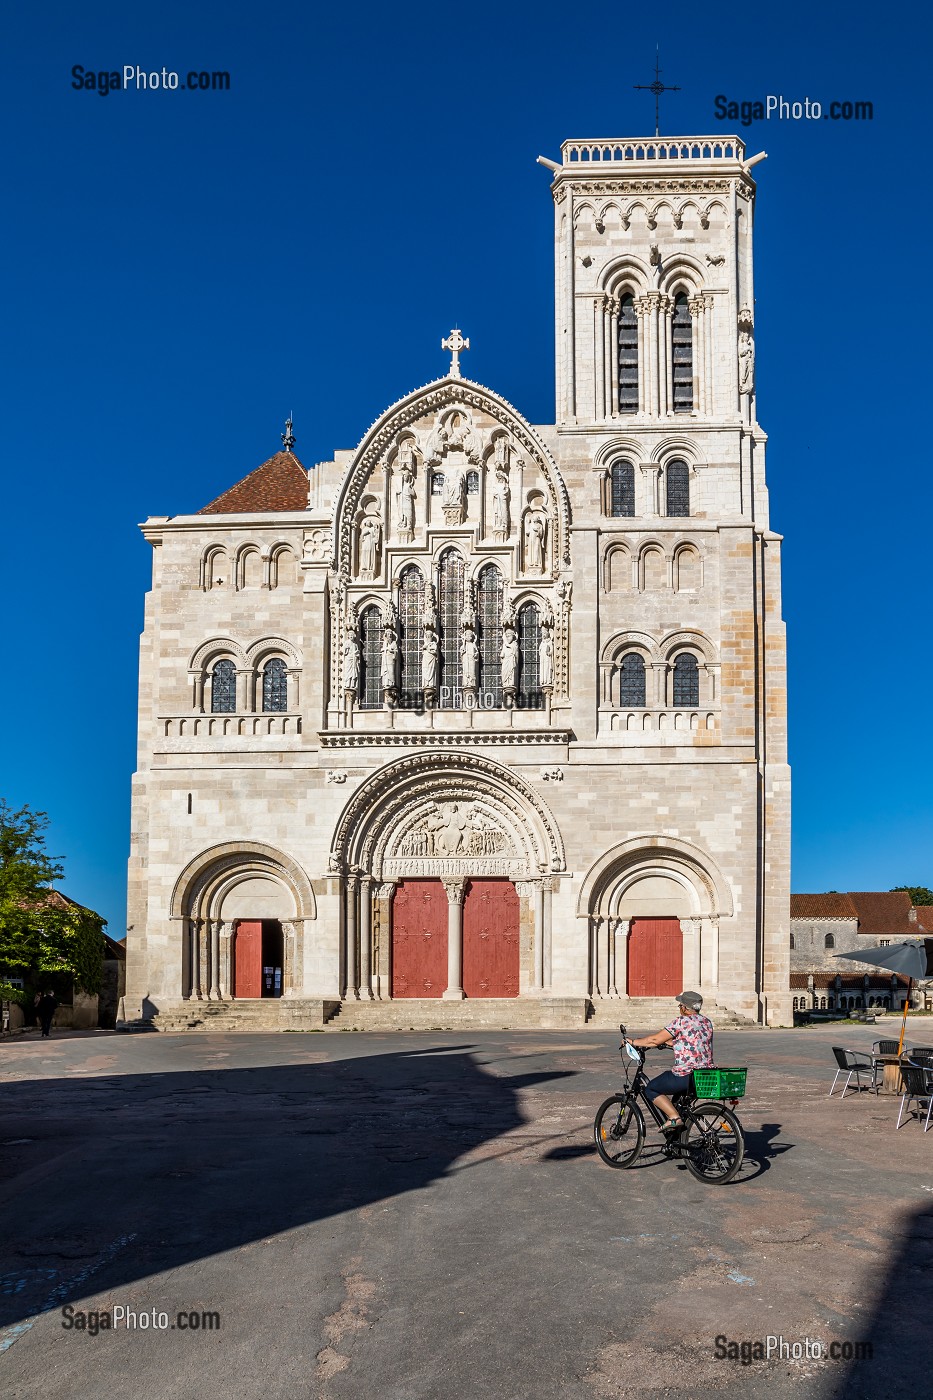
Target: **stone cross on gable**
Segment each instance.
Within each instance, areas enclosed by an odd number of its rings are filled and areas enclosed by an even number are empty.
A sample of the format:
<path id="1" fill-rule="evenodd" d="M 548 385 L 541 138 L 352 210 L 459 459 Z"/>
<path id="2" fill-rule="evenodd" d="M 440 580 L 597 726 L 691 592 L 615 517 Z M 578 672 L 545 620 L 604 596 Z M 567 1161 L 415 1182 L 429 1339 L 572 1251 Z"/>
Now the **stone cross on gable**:
<path id="1" fill-rule="evenodd" d="M 459 362 L 459 353 L 470 348 L 469 338 L 463 338 L 459 329 L 454 327 L 448 337 L 444 338 L 441 343 L 443 349 L 450 350 L 452 356 L 449 375 L 456 378 L 462 377 Z"/>

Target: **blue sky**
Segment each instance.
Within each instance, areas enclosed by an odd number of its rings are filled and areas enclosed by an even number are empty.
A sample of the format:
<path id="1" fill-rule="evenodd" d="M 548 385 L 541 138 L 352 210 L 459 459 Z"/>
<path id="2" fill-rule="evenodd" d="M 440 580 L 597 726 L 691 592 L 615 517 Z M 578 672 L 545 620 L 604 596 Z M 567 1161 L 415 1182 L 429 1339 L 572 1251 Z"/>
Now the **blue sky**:
<path id="1" fill-rule="evenodd" d="M 353 445 L 384 406 L 445 369 L 438 339 L 457 323 L 472 340 L 465 372 L 512 400 L 533 423 L 553 421 L 552 204 L 539 153 L 555 158 L 565 137 L 649 135 L 654 101 L 631 85 L 650 82 L 658 40 L 664 79 L 683 88 L 662 100 L 663 134 L 731 131 L 714 117 L 714 99 L 871 100 L 874 121 L 758 121 L 739 133 L 770 158 L 757 168 L 756 273 L 759 416 L 768 433 L 772 525 L 783 533 L 794 801 L 794 890 L 933 884 L 930 751 L 929 546 L 919 532 L 932 507 L 929 463 L 909 429 L 927 406 L 923 253 L 929 228 L 927 65 L 931 25 L 928 9 L 805 4 L 712 13 L 674 2 L 658 17 L 598 0 L 584 10 L 554 3 L 313 7 L 297 4 L 87 4 L 8 8 L 0 79 L 5 118 L 4 548 L 0 552 L 6 657 L 0 793 L 52 815 L 51 850 L 66 857 L 66 890 L 123 931 L 138 637 L 151 559 L 136 522 L 198 508 L 274 452 L 289 409 L 306 464 Z M 90 92 L 71 88 L 73 65 L 89 69 L 229 70 L 230 92 Z"/>

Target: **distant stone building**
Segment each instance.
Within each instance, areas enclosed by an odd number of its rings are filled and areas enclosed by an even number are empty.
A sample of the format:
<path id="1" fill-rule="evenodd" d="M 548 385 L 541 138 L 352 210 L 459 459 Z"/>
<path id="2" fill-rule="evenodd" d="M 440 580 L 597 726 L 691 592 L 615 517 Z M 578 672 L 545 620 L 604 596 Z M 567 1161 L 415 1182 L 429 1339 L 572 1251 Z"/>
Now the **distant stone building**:
<path id="1" fill-rule="evenodd" d="M 906 891 L 791 894 L 790 945 L 791 987 L 794 1009 L 834 1009 L 879 1006 L 900 1008 L 907 994 L 907 979 L 880 971 L 876 966 L 848 960 L 836 961 L 839 954 L 924 936 L 925 924 L 933 926 L 933 910 L 915 910 Z"/>
<path id="2" fill-rule="evenodd" d="M 785 644 L 780 595 L 780 537 L 769 528 L 764 432 L 756 417 L 752 253 L 754 185 L 741 140 L 724 137 L 566 142 L 554 171 L 557 361 L 556 422 L 534 427 L 499 394 L 463 377 L 460 360 L 470 344 L 454 329 L 446 372 L 383 411 L 357 446 L 305 471 L 288 424 L 281 451 L 197 514 L 146 520 L 154 567 L 141 648 L 138 763 L 133 796 L 126 1014 L 166 1025 L 316 1025 L 336 1010 L 345 1025 L 464 1021 L 655 1020 L 686 983 L 715 1005 L 762 1022 L 788 1022 L 790 784 L 785 735 Z"/>

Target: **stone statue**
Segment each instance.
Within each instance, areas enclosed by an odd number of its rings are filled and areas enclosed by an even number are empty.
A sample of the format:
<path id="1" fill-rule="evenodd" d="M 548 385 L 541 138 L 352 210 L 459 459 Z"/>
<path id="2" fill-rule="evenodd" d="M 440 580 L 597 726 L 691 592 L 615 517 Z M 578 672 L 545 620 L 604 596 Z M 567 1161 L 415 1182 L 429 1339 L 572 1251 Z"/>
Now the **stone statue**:
<path id="1" fill-rule="evenodd" d="M 513 691 L 517 690 L 519 662 L 519 645 L 515 630 L 510 626 L 504 626 L 502 643 L 500 652 L 502 684 L 505 691 Z"/>
<path id="2" fill-rule="evenodd" d="M 396 495 L 397 511 L 396 524 L 398 537 L 405 542 L 410 542 L 412 537 L 414 525 L 414 501 L 413 472 L 410 465 L 401 464 L 399 468 L 400 474 L 400 481 Z M 401 459 L 401 450 L 398 457 Z"/>
<path id="3" fill-rule="evenodd" d="M 449 463 L 445 469 L 442 505 L 445 509 L 457 508 L 462 510 L 464 501 L 465 473 Z"/>
<path id="4" fill-rule="evenodd" d="M 381 537 L 381 523 L 377 517 L 368 515 L 363 518 L 360 526 L 359 545 L 360 568 L 359 573 L 361 579 L 374 580 L 379 572 Z"/>
<path id="5" fill-rule="evenodd" d="M 496 466 L 496 480 L 493 496 L 493 533 L 498 542 L 503 543 L 507 540 L 510 530 L 510 489 L 508 477 L 508 466 Z"/>
<path id="6" fill-rule="evenodd" d="M 425 628 L 422 652 L 422 688 L 424 692 L 436 692 L 438 681 L 438 670 L 439 662 L 437 637 L 431 629 Z"/>
<path id="7" fill-rule="evenodd" d="M 553 642 L 550 630 L 546 628 L 542 630 L 538 651 L 538 677 L 539 685 L 543 688 L 549 688 L 553 686 L 554 669 L 553 664 Z"/>
<path id="8" fill-rule="evenodd" d="M 545 561 L 547 526 L 547 518 L 544 510 L 534 509 L 526 515 L 524 527 L 524 557 L 525 571 L 532 574 L 543 574 L 545 570 Z"/>
<path id="9" fill-rule="evenodd" d="M 398 642 L 394 626 L 388 624 L 383 631 L 383 639 L 381 651 L 381 683 L 383 690 L 395 690 L 397 686 L 397 676 L 399 649 Z"/>
<path id="10" fill-rule="evenodd" d="M 739 335 L 738 353 L 739 371 L 739 394 L 752 394 L 754 386 L 754 346 L 751 335 L 747 329 L 743 329 Z"/>
<path id="11" fill-rule="evenodd" d="M 462 684 L 465 689 L 475 690 L 477 686 L 480 656 L 475 634 L 472 629 L 468 628 L 464 631 L 460 651 L 462 674 Z"/>
<path id="12" fill-rule="evenodd" d="M 345 691 L 357 692 L 359 687 L 361 660 L 361 653 L 360 640 L 356 632 L 352 629 L 347 632 L 344 644 L 343 653 L 343 687 Z"/>

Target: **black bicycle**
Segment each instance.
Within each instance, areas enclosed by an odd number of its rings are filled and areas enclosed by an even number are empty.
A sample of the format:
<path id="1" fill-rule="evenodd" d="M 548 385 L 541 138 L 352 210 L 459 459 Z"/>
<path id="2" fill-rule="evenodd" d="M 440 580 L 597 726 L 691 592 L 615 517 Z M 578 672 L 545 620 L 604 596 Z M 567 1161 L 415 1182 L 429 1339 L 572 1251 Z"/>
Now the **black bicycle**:
<path id="1" fill-rule="evenodd" d="M 740 1169 L 744 1156 L 744 1136 L 741 1124 L 733 1109 L 711 1094 L 705 1094 L 701 1070 L 693 1073 L 700 1078 L 701 1097 L 693 1090 L 672 1096 L 672 1100 L 684 1124 L 683 1128 L 667 1135 L 663 1150 L 665 1157 L 683 1161 L 694 1177 L 709 1184 L 725 1184 L 731 1181 Z M 646 1122 L 639 1100 L 644 1104 L 660 1130 L 666 1121 L 664 1115 L 643 1092 L 648 1078 L 644 1068 L 645 1052 L 628 1041 L 625 1026 L 620 1026 L 622 1037 L 621 1053 L 628 1087 L 624 1092 L 611 1096 L 599 1107 L 594 1124 L 595 1143 L 602 1161 L 613 1168 L 631 1168 L 637 1161 L 645 1144 Z M 744 1092 L 745 1070 L 708 1071 L 718 1091 L 721 1083 L 728 1085 L 727 1097 L 733 1105 Z M 637 1065 L 632 1081 L 629 1068 L 632 1063 Z"/>

